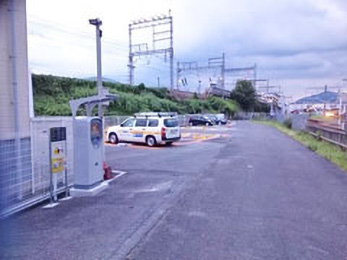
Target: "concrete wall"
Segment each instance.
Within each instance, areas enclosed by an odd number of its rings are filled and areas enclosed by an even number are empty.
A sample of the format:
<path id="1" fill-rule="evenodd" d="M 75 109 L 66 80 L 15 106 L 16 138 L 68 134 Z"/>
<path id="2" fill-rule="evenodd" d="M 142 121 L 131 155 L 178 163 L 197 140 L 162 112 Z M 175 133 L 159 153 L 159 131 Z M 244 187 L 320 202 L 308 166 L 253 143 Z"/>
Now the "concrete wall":
<path id="1" fill-rule="evenodd" d="M 290 117 L 292 121 L 292 129 L 302 131 L 306 130 L 307 120 L 308 122 L 309 116 L 308 114 L 299 114 L 297 115 L 291 115 Z"/>
<path id="2" fill-rule="evenodd" d="M 26 0 L 0 0 L 0 108 L 0 215 L 9 207 L 20 204 L 30 196 L 32 191 L 32 166 L 29 105 L 29 92 L 27 42 L 26 11 Z"/>
<path id="3" fill-rule="evenodd" d="M 0 96 L 0 140 L 6 140 L 13 139 L 15 134 L 14 123 L 15 114 L 14 111 L 15 100 L 13 94 L 13 80 L 12 59 L 14 58 L 16 63 L 18 94 L 18 107 L 19 115 L 20 137 L 25 138 L 30 136 L 29 103 L 28 70 L 27 39 L 26 14 L 26 0 L 2 0 L 0 2 L 0 85 L 1 89 Z M 12 12 L 15 16 L 14 28 L 15 30 L 16 52 L 16 57 L 12 57 L 12 38 L 11 34 L 12 26 Z M 11 9 L 11 2 L 14 1 L 14 10 Z"/>

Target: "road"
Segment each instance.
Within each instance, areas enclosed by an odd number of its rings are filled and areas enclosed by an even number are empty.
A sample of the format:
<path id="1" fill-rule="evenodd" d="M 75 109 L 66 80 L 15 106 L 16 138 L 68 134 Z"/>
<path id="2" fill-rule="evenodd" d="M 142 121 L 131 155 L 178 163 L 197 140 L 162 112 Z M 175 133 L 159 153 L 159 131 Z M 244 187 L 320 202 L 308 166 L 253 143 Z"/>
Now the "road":
<path id="1" fill-rule="evenodd" d="M 247 122 L 238 122 L 230 128 L 225 127 L 193 131 L 221 135 L 220 138 L 179 143 L 171 147 L 148 148 L 144 146 L 106 146 L 107 162 L 115 169 L 123 170 L 128 173 L 113 181 L 106 191 L 92 198 L 73 198 L 50 210 L 44 210 L 40 207 L 34 208 L 1 223 L 11 230 L 7 239 L 0 241 L 2 247 L 8 249 L 2 253 L 6 258 L 45 259 L 211 259 L 347 259 L 347 174 L 290 138 L 272 128 Z M 183 129 L 188 134 L 189 129 Z"/>

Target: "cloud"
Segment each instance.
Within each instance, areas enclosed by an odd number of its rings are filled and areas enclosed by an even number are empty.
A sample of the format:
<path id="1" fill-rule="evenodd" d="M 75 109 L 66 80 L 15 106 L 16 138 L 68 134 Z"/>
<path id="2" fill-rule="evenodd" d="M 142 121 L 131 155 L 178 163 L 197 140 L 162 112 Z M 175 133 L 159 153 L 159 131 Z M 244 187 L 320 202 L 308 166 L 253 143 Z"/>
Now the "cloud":
<path id="1" fill-rule="evenodd" d="M 343 0 L 245 0 L 241 1 L 229 0 L 202 1 L 198 0 L 154 0 L 142 1 L 138 0 L 124 1 L 120 4 L 115 1 L 66 1 L 55 1 L 33 0 L 28 2 L 29 32 L 29 53 L 31 61 L 36 64 L 42 64 L 41 69 L 55 73 L 80 73 L 93 74 L 95 70 L 94 28 L 87 23 L 89 18 L 100 17 L 103 21 L 103 69 L 105 74 L 123 75 L 127 73 L 128 23 L 133 19 L 165 12 L 171 7 L 174 20 L 174 36 L 175 58 L 181 61 L 197 60 L 206 62 L 209 57 L 221 56 L 222 51 L 226 53 L 228 67 L 248 66 L 257 63 L 259 69 L 257 77 L 270 78 L 292 90 L 286 82 L 294 82 L 299 93 L 302 88 L 299 83 L 320 82 L 336 82 L 345 76 L 347 45 L 347 2 Z M 146 62 L 138 63 L 135 78 L 155 84 L 157 75 L 162 74 L 163 82 L 168 82 L 166 64 L 153 60 L 151 66 L 156 68 L 146 69 Z"/>

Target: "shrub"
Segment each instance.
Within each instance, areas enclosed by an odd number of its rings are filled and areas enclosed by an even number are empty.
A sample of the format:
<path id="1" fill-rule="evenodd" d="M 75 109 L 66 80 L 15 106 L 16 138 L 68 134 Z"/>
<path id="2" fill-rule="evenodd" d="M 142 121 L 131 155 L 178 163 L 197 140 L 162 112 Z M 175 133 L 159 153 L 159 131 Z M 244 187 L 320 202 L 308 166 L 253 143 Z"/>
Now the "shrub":
<path id="1" fill-rule="evenodd" d="M 292 120 L 289 118 L 288 118 L 284 120 L 283 124 L 289 129 L 293 128 L 292 127 Z"/>

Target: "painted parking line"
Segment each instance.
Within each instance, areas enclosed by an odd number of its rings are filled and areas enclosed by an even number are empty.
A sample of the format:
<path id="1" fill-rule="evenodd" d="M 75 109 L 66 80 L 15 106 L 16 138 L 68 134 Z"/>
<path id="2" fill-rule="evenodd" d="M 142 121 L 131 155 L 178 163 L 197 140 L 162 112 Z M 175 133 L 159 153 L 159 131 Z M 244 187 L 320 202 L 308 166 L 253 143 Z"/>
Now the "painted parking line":
<path id="1" fill-rule="evenodd" d="M 178 146 L 183 146 L 198 143 L 205 141 L 221 138 L 225 138 L 229 136 L 230 135 L 224 134 L 211 134 L 191 133 L 184 133 L 182 134 L 182 138 L 179 142 L 174 142 L 171 146 L 159 145 L 161 146 L 150 147 L 144 144 L 128 143 L 121 143 L 114 145 L 116 144 L 105 143 L 105 146 L 114 147 L 127 147 L 135 149 L 140 149 L 147 150 L 145 149 L 153 150 L 157 150 Z"/>

